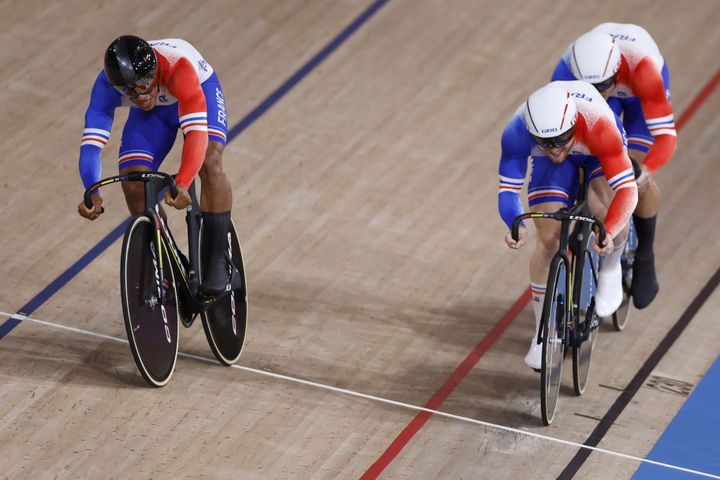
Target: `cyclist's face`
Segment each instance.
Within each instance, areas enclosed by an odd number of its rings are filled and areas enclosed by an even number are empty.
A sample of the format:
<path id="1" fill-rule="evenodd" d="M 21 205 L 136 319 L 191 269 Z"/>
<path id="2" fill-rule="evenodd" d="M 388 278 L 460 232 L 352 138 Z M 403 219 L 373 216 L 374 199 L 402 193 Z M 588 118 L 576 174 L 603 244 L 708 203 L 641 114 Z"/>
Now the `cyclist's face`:
<path id="1" fill-rule="evenodd" d="M 157 102 L 158 90 L 157 85 L 153 85 L 150 89 L 146 90 L 142 89 L 137 89 L 134 91 L 130 90 L 125 94 L 134 105 L 143 110 L 146 111 L 152 110 L 155 106 Z"/>
<path id="2" fill-rule="evenodd" d="M 552 162 L 556 164 L 560 164 L 564 162 L 567 158 L 571 149 L 575 142 L 575 138 L 574 138 L 563 146 L 545 147 L 539 146 L 539 148 Z"/>
<path id="3" fill-rule="evenodd" d="M 118 88 L 134 105 L 143 110 L 148 111 L 153 109 L 156 105 L 158 92 L 159 91 L 156 77 L 154 73 L 152 76 L 139 81 L 133 86 Z"/>
<path id="4" fill-rule="evenodd" d="M 616 89 L 616 84 L 611 87 L 606 89 L 599 92 L 603 98 L 607 101 L 610 96 L 614 93 Z"/>
<path id="5" fill-rule="evenodd" d="M 559 164 L 565 161 L 571 149 L 575 142 L 576 134 L 575 124 L 571 128 L 571 129 L 553 138 L 544 138 L 531 135 L 534 141 L 543 154 L 549 158 L 554 163 Z"/>
<path id="6" fill-rule="evenodd" d="M 593 84 L 598 91 L 605 100 L 609 98 L 611 94 L 615 92 L 617 83 L 617 73 L 605 81 Z"/>

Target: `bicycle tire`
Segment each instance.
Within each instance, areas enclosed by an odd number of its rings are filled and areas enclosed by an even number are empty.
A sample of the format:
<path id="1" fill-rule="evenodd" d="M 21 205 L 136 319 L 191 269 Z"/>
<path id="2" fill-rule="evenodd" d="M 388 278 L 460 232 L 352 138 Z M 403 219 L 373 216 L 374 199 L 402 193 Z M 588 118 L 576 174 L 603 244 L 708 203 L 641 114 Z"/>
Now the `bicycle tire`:
<path id="1" fill-rule="evenodd" d="M 596 237 L 594 232 L 588 227 L 582 240 L 585 255 L 582 262 L 576 255 L 573 267 L 575 281 L 573 286 L 574 290 L 574 297 L 577 301 L 578 311 L 575 317 L 578 321 L 589 322 L 595 319 L 594 306 L 594 296 L 597 290 L 598 255 L 591 249 Z M 598 328 L 592 328 L 588 338 L 578 346 L 573 346 L 573 387 L 576 395 L 580 395 L 585 391 L 589 376 L 593 353 L 598 333 Z"/>
<path id="2" fill-rule="evenodd" d="M 631 219 L 630 229 L 624 250 L 621 259 L 623 294 L 623 299 L 621 304 L 617 311 L 613 313 L 613 325 L 616 331 L 623 331 L 627 325 L 631 314 L 632 306 L 631 288 L 632 284 L 634 259 L 637 246 L 637 235 Z"/>
<path id="3" fill-rule="evenodd" d="M 556 412 L 562 374 L 562 365 L 565 352 L 564 341 L 566 329 L 567 315 L 568 272 L 566 259 L 560 256 L 555 256 L 551 262 L 548 279 L 548 289 L 543 306 L 542 319 L 543 328 L 542 345 L 541 380 L 540 388 L 541 394 L 541 412 L 542 420 L 545 425 L 551 425 Z"/>
<path id="4" fill-rule="evenodd" d="M 621 304 L 617 311 L 613 313 L 612 317 L 614 329 L 619 332 L 625 329 L 631 316 L 632 304 L 632 298 L 630 294 L 629 283 L 627 287 L 625 278 L 626 276 L 625 267 L 623 267 L 623 299 Z M 631 282 L 632 277 L 632 273 L 630 271 L 629 277 Z"/>
<path id="5" fill-rule="evenodd" d="M 147 217 L 138 217 L 128 225 L 123 242 L 121 257 L 121 292 L 124 322 L 131 351 L 138 369 L 147 383 L 155 387 L 161 387 L 167 384 L 173 373 L 177 361 L 179 327 L 177 298 L 174 274 L 165 244 L 161 243 L 162 257 L 158 257 L 153 239 L 156 231 L 154 226 Z M 158 268 L 162 268 L 166 285 L 158 285 Z M 166 300 L 163 305 L 158 303 L 160 288 L 164 288 Z"/>
<path id="6" fill-rule="evenodd" d="M 248 307 L 246 278 L 242 253 L 240 244 L 233 221 L 231 221 L 228 233 L 229 240 L 231 247 L 231 259 L 241 275 L 242 284 L 240 288 L 226 294 L 217 300 L 208 308 L 201 313 L 202 322 L 208 343 L 213 353 L 219 362 L 229 366 L 235 364 L 240 358 L 244 344 L 247 326 Z M 202 237 L 202 225 L 199 249 L 201 253 L 200 258 L 200 273 L 202 279 L 202 269 L 203 259 L 207 257 L 207 252 L 203 252 Z"/>

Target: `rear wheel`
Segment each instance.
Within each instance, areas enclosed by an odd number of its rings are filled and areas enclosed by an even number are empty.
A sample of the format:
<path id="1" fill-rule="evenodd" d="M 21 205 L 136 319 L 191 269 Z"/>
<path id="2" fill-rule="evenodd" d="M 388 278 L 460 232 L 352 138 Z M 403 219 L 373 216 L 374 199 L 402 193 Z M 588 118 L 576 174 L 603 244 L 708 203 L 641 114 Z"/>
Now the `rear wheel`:
<path id="1" fill-rule="evenodd" d="M 554 418 L 559 394 L 564 353 L 563 339 L 565 335 L 565 327 L 567 320 L 567 295 L 568 291 L 567 278 L 567 263 L 563 257 L 555 257 L 551 263 L 548 281 L 548 289 L 543 308 L 542 320 L 543 326 L 541 380 L 541 410 L 542 420 L 545 425 L 550 425 Z"/>
<path id="2" fill-rule="evenodd" d="M 243 349 L 246 330 L 248 309 L 246 281 L 243 258 L 240 245 L 234 225 L 231 221 L 227 236 L 229 257 L 241 276 L 242 283 L 240 287 L 222 296 L 201 314 L 204 330 L 209 344 L 216 358 L 225 365 L 231 365 L 237 362 Z M 202 232 L 201 228 L 200 243 L 200 270 L 202 279 L 202 269 L 203 259 L 207 259 L 208 251 L 203 251 Z"/>
<path id="3" fill-rule="evenodd" d="M 138 217 L 127 228 L 123 243 L 121 258 L 121 293 L 125 327 L 131 350 L 137 366 L 144 379 L 152 386 L 159 387 L 166 385 L 175 369 L 178 347 L 178 311 L 175 281 L 171 264 L 165 244 L 161 239 L 161 252 L 157 252 L 154 238 L 156 231 L 148 217 Z M 162 269 L 164 281 L 160 284 L 160 269 Z"/>
<path id="4" fill-rule="evenodd" d="M 595 241 L 595 233 L 591 230 L 585 237 L 585 246 L 584 262 L 577 259 L 574 266 L 576 283 L 574 287 L 574 294 L 578 302 L 578 310 L 576 318 L 578 322 L 583 321 L 583 327 L 587 328 L 589 321 L 592 328 L 588 338 L 577 346 L 573 347 L 573 383 L 575 394 L 580 395 L 584 392 L 588 381 L 592 356 L 598 332 L 597 325 L 599 321 L 594 312 L 594 298 L 597 288 L 598 255 L 592 250 L 592 246 Z"/>

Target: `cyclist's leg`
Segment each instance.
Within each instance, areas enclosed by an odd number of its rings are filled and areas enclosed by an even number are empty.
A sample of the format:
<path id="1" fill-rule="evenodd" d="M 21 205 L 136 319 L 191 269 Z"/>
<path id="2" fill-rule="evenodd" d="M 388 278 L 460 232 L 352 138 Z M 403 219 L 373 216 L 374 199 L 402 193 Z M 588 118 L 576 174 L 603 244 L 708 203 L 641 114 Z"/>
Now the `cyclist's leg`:
<path id="1" fill-rule="evenodd" d="M 649 305 L 655 297 L 659 289 L 655 272 L 654 261 L 654 238 L 657 215 L 660 205 L 660 191 L 654 179 L 646 170 L 637 178 L 638 186 L 638 204 L 634 213 L 634 219 L 638 241 L 633 268 L 633 279 L 631 291 L 636 308 L 643 308 Z M 637 162 L 641 164 L 653 142 L 653 138 L 647 127 L 640 103 L 636 97 L 628 100 L 627 108 L 625 112 L 625 122 L 629 140 L 629 155 Z"/>
<path id="2" fill-rule="evenodd" d="M 620 261 L 629 229 L 629 223 L 618 234 L 613 240 L 614 244 L 614 250 L 604 258 L 602 266 L 598 276 L 598 286 L 595 300 L 595 310 L 599 317 L 606 317 L 612 315 L 622 303 L 623 294 L 622 287 L 622 271 Z M 614 194 L 603 174 L 597 158 L 590 156 L 587 166 L 589 173 L 588 204 L 591 214 L 602 221 L 604 221 Z"/>
<path id="3" fill-rule="evenodd" d="M 528 197 L 529 209 L 534 212 L 545 211 L 556 211 L 560 208 L 572 205 L 576 196 L 578 183 L 576 166 L 568 161 L 558 165 L 551 162 L 545 157 L 532 157 L 532 171 L 528 189 Z M 552 220 L 534 219 L 534 224 L 536 231 L 536 246 L 530 261 L 530 269 L 531 289 L 535 322 L 530 348 L 525 358 L 525 363 L 532 368 L 537 369 L 541 368 L 542 345 L 537 343 L 537 337 L 540 326 L 549 266 L 552 259 L 558 248 L 560 231 L 560 224 Z"/>
<path id="4" fill-rule="evenodd" d="M 203 164 L 199 172 L 202 184 L 201 201 L 201 207 L 204 212 L 229 212 L 232 205 L 232 189 L 228 178 L 222 169 L 222 157 L 226 141 L 227 127 L 227 114 L 222 87 L 215 73 L 201 85 L 206 98 L 208 129 L 208 146 Z"/>
<path id="5" fill-rule="evenodd" d="M 232 191 L 229 180 L 222 168 L 222 156 L 226 140 L 227 126 L 227 115 L 222 88 L 217 76 L 214 74 L 202 84 L 206 99 L 209 143 L 204 161 L 199 173 L 201 181 L 201 207 L 203 214 L 203 241 L 209 248 L 210 256 L 207 267 L 203 272 L 203 290 L 209 294 L 217 294 L 224 291 L 229 280 L 226 267 L 227 235 L 231 219 Z"/>
<path id="6" fill-rule="evenodd" d="M 157 107 L 148 112 L 135 108 L 131 108 L 123 131 L 118 163 L 118 167 L 120 175 L 135 171 L 156 171 L 173 145 L 176 135 L 176 128 L 167 121 L 173 110 L 177 111 L 177 106 L 169 106 L 165 107 Z M 122 185 L 128 207 L 131 215 L 137 216 L 144 214 L 144 185 L 140 182 L 123 182 Z"/>

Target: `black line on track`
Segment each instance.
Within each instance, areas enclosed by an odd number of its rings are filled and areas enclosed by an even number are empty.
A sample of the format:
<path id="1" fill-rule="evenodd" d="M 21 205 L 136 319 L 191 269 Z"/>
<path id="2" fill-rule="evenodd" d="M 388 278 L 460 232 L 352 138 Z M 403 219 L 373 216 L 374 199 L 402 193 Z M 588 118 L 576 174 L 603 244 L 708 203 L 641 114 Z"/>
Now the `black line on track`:
<path id="1" fill-rule="evenodd" d="M 626 389 L 621 393 L 602 419 L 583 444 L 589 447 L 597 447 L 600 442 L 620 415 L 628 405 L 667 352 L 679 337 L 710 296 L 714 293 L 720 281 L 720 267 L 694 299 L 651 354 L 628 385 Z M 561 480 L 570 479 L 574 477 L 593 451 L 582 447 L 575 455 L 557 478 Z"/>

